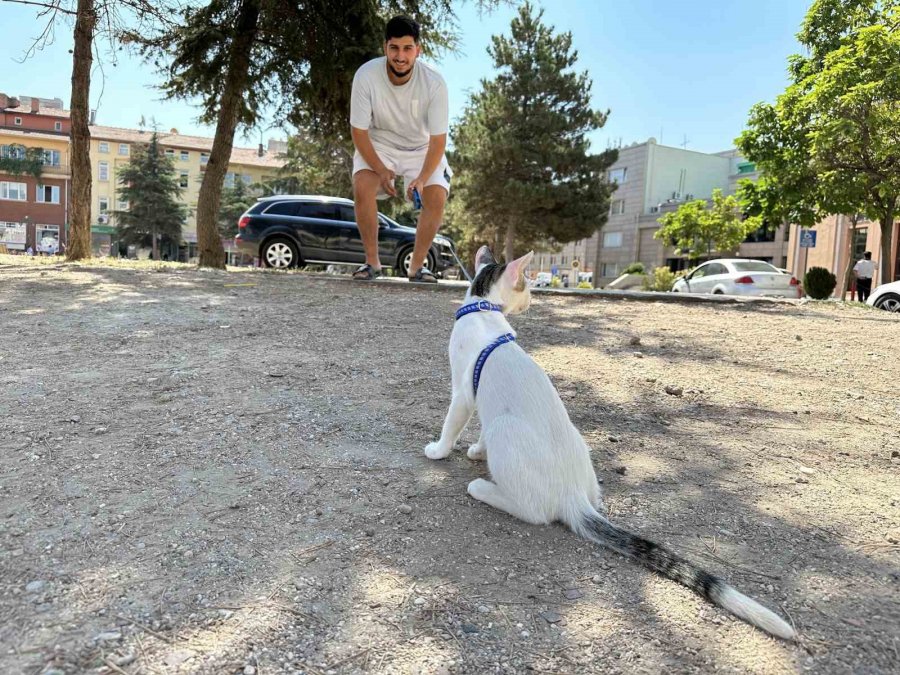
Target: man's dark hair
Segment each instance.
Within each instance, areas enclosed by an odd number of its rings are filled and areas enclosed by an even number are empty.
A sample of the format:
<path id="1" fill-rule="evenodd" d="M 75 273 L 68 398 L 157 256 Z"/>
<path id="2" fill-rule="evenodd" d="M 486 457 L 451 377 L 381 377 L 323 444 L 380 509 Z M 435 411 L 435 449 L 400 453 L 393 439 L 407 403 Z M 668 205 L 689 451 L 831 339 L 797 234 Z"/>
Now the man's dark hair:
<path id="1" fill-rule="evenodd" d="M 389 20 L 385 28 L 385 43 L 393 38 L 401 38 L 407 36 L 411 36 L 418 45 L 420 38 L 420 27 L 418 23 L 410 17 L 403 15 L 398 15 Z"/>
<path id="2" fill-rule="evenodd" d="M 864 253 L 864 257 L 866 260 L 870 260 L 872 255 L 871 252 L 867 251 L 865 252 Z"/>

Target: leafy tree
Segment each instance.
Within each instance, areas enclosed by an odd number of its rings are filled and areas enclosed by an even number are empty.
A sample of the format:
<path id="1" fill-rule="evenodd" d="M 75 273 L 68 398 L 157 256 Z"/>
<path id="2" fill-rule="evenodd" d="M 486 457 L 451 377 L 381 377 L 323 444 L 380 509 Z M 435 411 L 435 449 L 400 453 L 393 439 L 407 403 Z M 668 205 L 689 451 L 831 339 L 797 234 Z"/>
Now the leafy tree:
<path id="1" fill-rule="evenodd" d="M 133 145 L 131 159 L 118 173 L 118 200 L 128 202 L 129 209 L 115 212 L 119 240 L 126 245 L 133 244 L 152 247 L 153 258 L 159 260 L 159 242 L 176 247 L 180 244 L 183 223 L 186 215 L 186 209 L 179 200 L 181 192 L 173 161 L 162 152 L 158 143 L 158 134 L 154 131 L 148 144 Z"/>
<path id="2" fill-rule="evenodd" d="M 381 53 L 385 15 L 402 12 L 416 17 L 424 27 L 423 43 L 430 52 L 455 45 L 454 14 L 450 0 L 210 0 L 203 6 L 185 6 L 181 24 L 149 37 L 135 33 L 130 36 L 165 73 L 164 91 L 172 97 L 201 99 L 201 120 L 216 124 L 215 138 L 199 194 L 197 220 L 200 265 L 224 268 L 225 257 L 216 225 L 223 185 L 237 127 L 254 127 L 263 112 L 274 108 L 276 117 L 301 128 L 311 128 L 327 137 L 347 136 L 352 76 L 360 65 Z M 482 0 L 479 5 L 491 6 L 497 0 Z"/>
<path id="3" fill-rule="evenodd" d="M 676 211 L 668 213 L 657 221 L 662 225 L 653 236 L 676 247 L 676 255 L 682 255 L 695 263 L 704 253 L 708 259 L 713 251 L 730 252 L 736 250 L 751 232 L 757 229 L 758 225 L 753 219 L 744 219 L 738 199 L 734 195 L 724 196 L 719 188 L 713 191 L 711 203 L 701 199 L 691 201 L 681 205 Z"/>
<path id="4" fill-rule="evenodd" d="M 242 214 L 256 202 L 256 192 L 242 180 L 237 178 L 233 188 L 223 188 L 222 199 L 219 210 L 218 223 L 219 236 L 227 239 L 234 238 L 238 232 L 238 222 Z"/>
<path id="5" fill-rule="evenodd" d="M 461 121 L 453 128 L 455 169 L 454 186 L 456 204 L 450 210 L 453 222 L 465 222 L 466 239 L 479 239 L 497 246 L 502 240 L 506 258 L 513 259 L 515 251 L 578 240 L 592 235 L 606 223 L 612 186 L 605 181 L 606 171 L 618 156 L 614 150 L 591 156 L 587 134 L 604 126 L 608 115 L 590 108 L 591 82 L 587 74 L 572 71 L 577 59 L 570 33 L 557 34 L 542 22 L 543 13 L 526 1 L 512 22 L 510 36 L 493 36 L 488 52 L 500 72 L 494 79 L 481 81 L 481 89 L 471 97 Z"/>
<path id="6" fill-rule="evenodd" d="M 900 123 L 900 85 L 896 65 L 900 60 L 900 0 L 816 0 L 809 10 L 798 37 L 807 54 L 790 57 L 789 70 L 793 81 L 773 105 L 764 103 L 754 106 L 747 129 L 738 140 L 739 149 L 762 170 L 764 181 L 757 187 L 742 186 L 742 194 L 750 212 L 777 222 L 792 222 L 809 227 L 828 213 L 863 213 L 880 223 L 882 238 L 882 282 L 888 281 L 894 219 L 900 209 L 900 140 L 895 131 Z"/>

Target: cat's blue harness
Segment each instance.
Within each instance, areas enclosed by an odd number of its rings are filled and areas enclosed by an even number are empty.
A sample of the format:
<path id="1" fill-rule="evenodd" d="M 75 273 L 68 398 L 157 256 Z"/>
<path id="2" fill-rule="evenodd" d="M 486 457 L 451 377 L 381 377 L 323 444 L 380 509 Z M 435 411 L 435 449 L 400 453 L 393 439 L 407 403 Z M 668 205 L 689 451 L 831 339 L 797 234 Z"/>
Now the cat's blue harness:
<path id="1" fill-rule="evenodd" d="M 490 354 L 498 347 L 506 343 L 515 342 L 515 337 L 511 332 L 500 336 L 481 351 L 475 364 L 473 375 L 473 383 L 474 393 L 477 395 L 478 386 L 482 370 Z M 477 302 L 465 305 L 456 311 L 456 321 L 470 313 L 484 311 L 503 311 L 500 306 L 486 300 L 482 300 Z"/>

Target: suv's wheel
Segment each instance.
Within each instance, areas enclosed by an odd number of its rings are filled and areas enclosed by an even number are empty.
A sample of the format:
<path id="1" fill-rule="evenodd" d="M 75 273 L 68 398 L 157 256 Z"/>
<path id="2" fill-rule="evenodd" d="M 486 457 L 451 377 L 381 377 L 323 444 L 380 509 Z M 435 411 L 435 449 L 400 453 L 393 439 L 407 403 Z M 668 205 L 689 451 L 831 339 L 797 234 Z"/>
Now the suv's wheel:
<path id="1" fill-rule="evenodd" d="M 414 247 L 408 247 L 402 251 L 398 257 L 398 265 L 403 274 L 408 277 L 410 274 L 409 268 L 411 263 Z M 431 251 L 429 251 L 426 258 L 425 267 L 431 271 L 435 271 L 435 260 Z"/>
<path id="2" fill-rule="evenodd" d="M 276 237 L 266 242 L 261 251 L 261 258 L 265 266 L 269 268 L 285 269 L 297 266 L 299 263 L 299 252 L 295 243 L 286 237 Z"/>
<path id="3" fill-rule="evenodd" d="M 874 304 L 874 307 L 895 313 L 900 313 L 900 295 L 888 293 L 878 299 Z"/>

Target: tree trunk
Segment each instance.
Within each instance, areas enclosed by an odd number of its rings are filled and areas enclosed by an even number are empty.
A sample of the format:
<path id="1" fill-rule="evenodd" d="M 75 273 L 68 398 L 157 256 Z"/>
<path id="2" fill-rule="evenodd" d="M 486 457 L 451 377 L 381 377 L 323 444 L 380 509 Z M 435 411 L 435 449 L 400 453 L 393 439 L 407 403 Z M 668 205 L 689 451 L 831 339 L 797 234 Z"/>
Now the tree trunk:
<path id="1" fill-rule="evenodd" d="M 880 264 L 880 281 L 879 285 L 887 283 L 891 280 L 893 271 L 891 263 L 892 241 L 894 218 L 894 214 L 896 206 L 896 199 L 891 199 L 887 210 L 880 221 L 881 237 Z"/>
<path id="2" fill-rule="evenodd" d="M 602 242 L 603 238 L 602 229 L 599 229 L 596 234 L 597 238 L 597 242 L 593 266 L 592 283 L 593 288 L 596 289 L 600 288 Z M 652 270 L 644 270 L 648 274 L 652 273 Z"/>
<path id="3" fill-rule="evenodd" d="M 90 156 L 89 105 L 90 78 L 92 66 L 92 46 L 96 22 L 96 9 L 93 0 L 78 0 L 74 36 L 74 50 L 71 82 L 72 88 L 70 107 L 71 113 L 71 165 L 72 169 L 71 212 L 66 259 L 72 261 L 91 258 L 91 198 L 92 182 Z"/>
<path id="4" fill-rule="evenodd" d="M 156 225 L 154 223 L 152 230 L 152 251 L 151 255 L 153 260 L 160 260 L 159 255 L 158 238 Z"/>
<path id="5" fill-rule="evenodd" d="M 507 227 L 505 235 L 504 252 L 505 262 L 508 263 L 515 259 L 514 254 L 515 225 L 511 222 Z"/>
<path id="6" fill-rule="evenodd" d="M 213 144 L 200 188 L 197 212 L 197 230 L 200 266 L 224 269 L 226 258 L 217 227 L 217 218 L 221 200 L 221 195 L 233 145 L 234 136 L 239 119 L 243 99 L 248 83 L 251 49 L 257 33 L 260 8 L 260 0 L 242 0 L 230 52 L 229 61 Z"/>
<path id="7" fill-rule="evenodd" d="M 858 214 L 854 214 L 851 218 L 851 228 L 850 226 L 847 248 L 847 264 L 842 283 L 842 288 L 839 297 L 843 302 L 850 287 L 855 261 L 853 258 L 853 245 L 857 228 Z"/>

